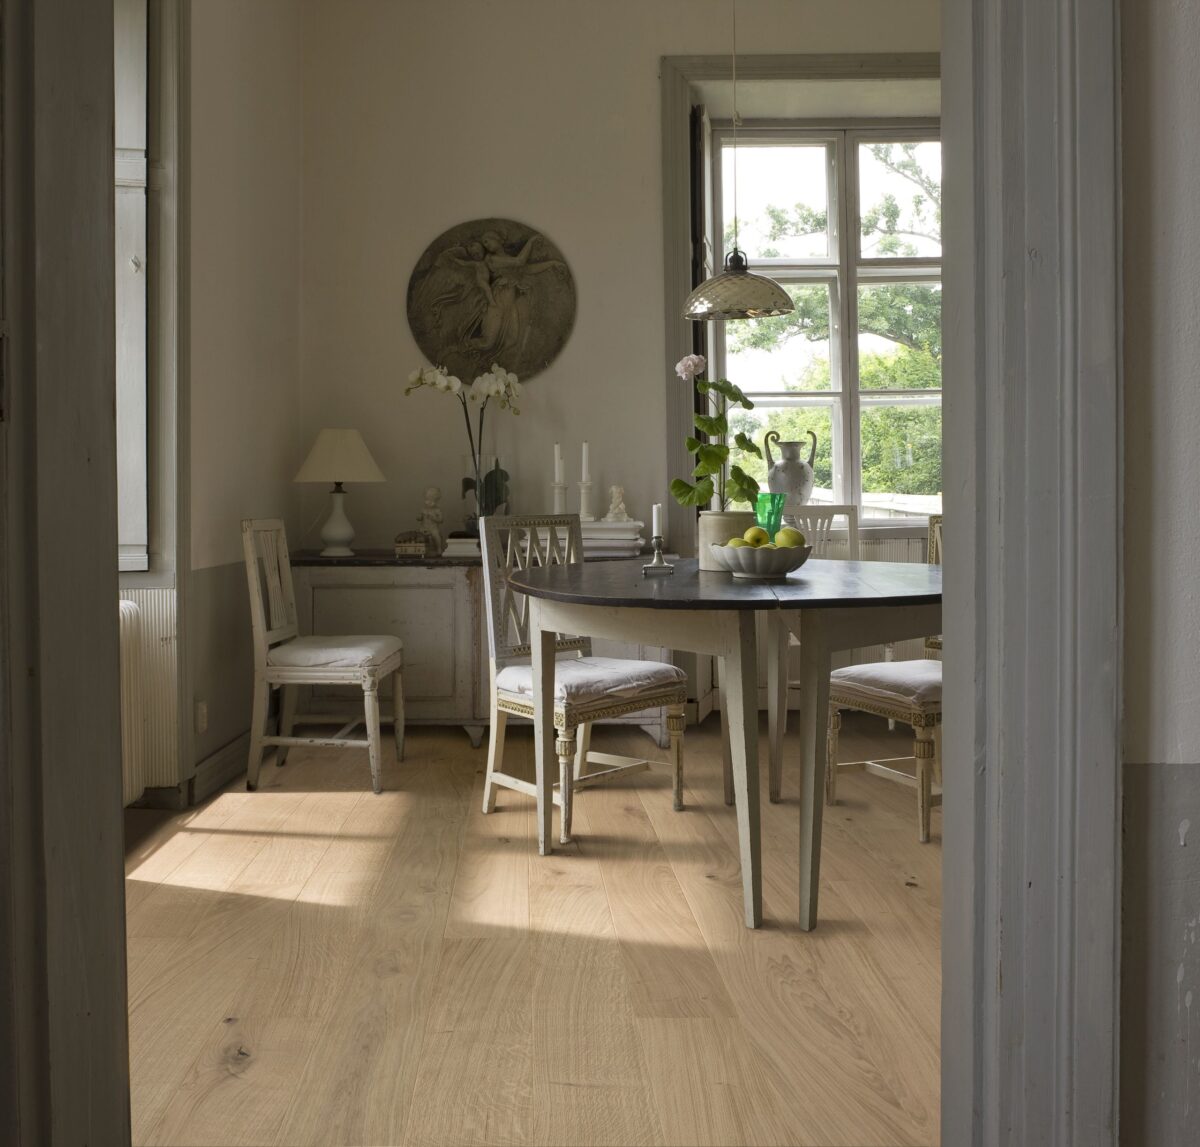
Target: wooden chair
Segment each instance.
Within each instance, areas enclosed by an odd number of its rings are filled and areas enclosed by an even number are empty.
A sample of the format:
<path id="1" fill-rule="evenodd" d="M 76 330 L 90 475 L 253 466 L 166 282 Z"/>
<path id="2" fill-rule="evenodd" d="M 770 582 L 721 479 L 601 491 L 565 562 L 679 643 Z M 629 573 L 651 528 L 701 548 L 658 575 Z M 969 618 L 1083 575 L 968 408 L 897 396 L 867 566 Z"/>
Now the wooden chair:
<path id="1" fill-rule="evenodd" d="M 796 684 L 788 679 L 789 648 L 795 641 L 781 620 L 768 620 L 766 653 L 769 763 L 769 800 L 776 803 L 781 801 L 783 744 L 787 723 L 787 699 L 789 685 Z M 814 550 L 809 560 L 829 558 L 834 550 L 845 544 L 845 558 L 858 561 L 861 554 L 858 524 L 858 507 L 848 504 L 809 504 L 786 516 L 786 522 L 801 530 Z M 732 769 L 728 737 L 723 735 L 725 804 L 733 804 Z M 845 527 L 837 525 L 838 519 L 844 519 Z"/>
<path id="2" fill-rule="evenodd" d="M 289 747 L 301 745 L 368 749 L 374 793 L 381 793 L 380 712 L 378 694 L 380 682 L 390 675 L 393 683 L 393 727 L 397 759 L 404 759 L 404 718 L 401 639 L 393 636 L 299 636 L 290 561 L 283 521 L 273 519 L 247 520 L 241 524 L 252 619 L 255 667 L 252 723 L 246 789 L 256 790 L 264 748 L 269 745 L 279 746 L 277 765 L 284 765 Z M 351 739 L 348 735 L 360 722 L 356 718 L 331 737 L 293 737 L 295 724 L 308 718 L 296 714 L 297 688 L 305 684 L 358 684 L 363 691 L 367 739 Z M 266 736 L 269 695 L 273 688 L 281 689 L 279 736 Z"/>
<path id="3" fill-rule="evenodd" d="M 941 804 L 941 794 L 933 788 L 941 785 L 940 727 L 942 720 L 942 668 L 940 660 L 930 659 L 941 650 L 941 637 L 926 638 L 924 659 L 852 666 L 834 671 L 831 677 L 828 735 L 828 761 L 825 798 L 828 805 L 836 802 L 838 769 L 861 767 L 874 774 L 917 789 L 919 840 L 929 842 L 931 808 Z M 915 775 L 879 762 L 869 761 L 858 764 L 839 764 L 837 758 L 842 709 L 865 711 L 910 725 L 914 731 Z M 930 516 L 927 558 L 931 564 L 942 564 L 942 515 Z"/>
<path id="4" fill-rule="evenodd" d="M 647 760 L 590 751 L 591 722 L 666 706 L 674 780 L 674 808 L 682 810 L 682 741 L 686 695 L 686 674 L 675 666 L 659 662 L 593 657 L 589 637 L 558 635 L 556 652 L 575 656 L 556 661 L 554 719 L 560 778 L 552 799 L 560 806 L 560 841 L 570 842 L 573 791 L 650 767 Z M 482 807 L 485 814 L 494 810 L 498 785 L 543 799 L 533 783 L 502 772 L 506 724 L 510 714 L 533 719 L 533 703 L 527 598 L 510 587 L 509 574 L 532 567 L 582 562 L 583 554 L 579 517 L 569 516 L 489 517 L 482 519 L 482 548 L 490 659 L 490 738 Z"/>

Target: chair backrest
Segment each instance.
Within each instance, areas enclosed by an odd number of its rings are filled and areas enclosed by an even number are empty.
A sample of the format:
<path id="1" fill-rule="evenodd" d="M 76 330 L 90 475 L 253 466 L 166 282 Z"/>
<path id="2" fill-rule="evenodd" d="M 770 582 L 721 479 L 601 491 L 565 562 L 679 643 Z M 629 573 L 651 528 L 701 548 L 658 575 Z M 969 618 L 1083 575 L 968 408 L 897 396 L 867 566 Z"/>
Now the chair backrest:
<path id="1" fill-rule="evenodd" d="M 928 531 L 927 564 L 941 565 L 943 561 L 943 515 L 931 515 L 929 519 Z M 941 635 L 927 637 L 925 641 L 926 657 L 935 653 L 939 654 L 943 647 L 943 639 Z"/>
<path id="2" fill-rule="evenodd" d="M 530 656 L 528 598 L 511 587 L 509 579 L 511 573 L 535 567 L 582 563 L 583 555 L 580 521 L 578 515 L 490 516 L 480 519 L 485 599 L 488 624 L 489 651 L 493 665 Z M 559 635 L 556 650 L 590 653 L 590 638 Z"/>
<path id="3" fill-rule="evenodd" d="M 830 557 L 830 550 L 840 545 L 842 527 L 836 521 L 843 517 L 848 558 L 855 561 L 861 556 L 858 529 L 858 510 L 856 506 L 847 504 L 837 505 L 807 504 L 786 516 L 805 534 L 807 543 L 813 547 L 813 558 Z"/>
<path id="4" fill-rule="evenodd" d="M 257 664 L 265 667 L 268 649 L 298 636 L 297 616 L 290 562 L 284 523 L 277 519 L 247 520 L 241 522 L 244 555 L 249 592 L 255 656 Z"/>

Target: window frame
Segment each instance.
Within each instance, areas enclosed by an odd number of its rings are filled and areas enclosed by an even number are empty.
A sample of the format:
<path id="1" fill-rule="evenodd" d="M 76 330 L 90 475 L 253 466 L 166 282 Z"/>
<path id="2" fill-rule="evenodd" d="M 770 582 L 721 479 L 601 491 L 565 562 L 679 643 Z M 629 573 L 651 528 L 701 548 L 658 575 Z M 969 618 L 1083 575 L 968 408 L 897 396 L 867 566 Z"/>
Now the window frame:
<path id="1" fill-rule="evenodd" d="M 861 525 L 870 528 L 924 525 L 927 514 L 870 517 L 863 503 L 861 460 L 861 418 L 864 402 L 858 374 L 858 287 L 866 284 L 942 282 L 942 257 L 861 257 L 861 207 L 858 180 L 858 148 L 863 142 L 941 142 L 940 119 L 909 116 L 895 119 L 847 120 L 822 123 L 774 120 L 743 123 L 737 130 L 737 143 L 756 147 L 824 143 L 827 148 L 827 186 L 830 253 L 825 257 L 749 259 L 749 265 L 787 285 L 829 284 L 831 292 L 830 391 L 788 391 L 788 400 L 818 400 L 830 404 L 835 439 L 833 501 L 858 506 Z M 723 119 L 712 123 L 713 160 L 711 164 L 714 263 L 720 267 L 725 259 L 723 152 L 734 140 L 733 122 Z M 713 377 L 727 377 L 726 324 L 713 322 L 710 339 Z M 867 400 L 894 398 L 896 406 L 913 401 L 913 390 L 882 389 L 866 392 Z M 758 406 L 784 405 L 781 393 L 743 389 Z M 944 386 L 919 392 L 926 403 L 935 398 L 940 409 L 944 400 Z"/>

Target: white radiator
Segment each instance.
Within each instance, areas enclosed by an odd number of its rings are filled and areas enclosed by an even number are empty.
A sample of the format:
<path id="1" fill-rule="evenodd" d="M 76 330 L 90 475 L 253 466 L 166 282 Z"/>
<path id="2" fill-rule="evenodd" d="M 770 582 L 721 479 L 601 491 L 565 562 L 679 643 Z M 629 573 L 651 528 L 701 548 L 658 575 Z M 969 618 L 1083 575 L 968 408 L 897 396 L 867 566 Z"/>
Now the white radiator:
<path id="1" fill-rule="evenodd" d="M 174 588 L 122 589 L 121 598 L 139 608 L 141 617 L 142 689 L 140 704 L 140 718 L 143 730 L 144 786 L 172 788 L 181 784 L 179 761 L 178 692 L 176 594 Z"/>
<path id="2" fill-rule="evenodd" d="M 133 601 L 121 600 L 119 604 L 120 648 L 120 678 L 123 800 L 125 807 L 140 799 L 146 787 L 147 779 L 145 743 L 145 689 L 142 611 Z"/>

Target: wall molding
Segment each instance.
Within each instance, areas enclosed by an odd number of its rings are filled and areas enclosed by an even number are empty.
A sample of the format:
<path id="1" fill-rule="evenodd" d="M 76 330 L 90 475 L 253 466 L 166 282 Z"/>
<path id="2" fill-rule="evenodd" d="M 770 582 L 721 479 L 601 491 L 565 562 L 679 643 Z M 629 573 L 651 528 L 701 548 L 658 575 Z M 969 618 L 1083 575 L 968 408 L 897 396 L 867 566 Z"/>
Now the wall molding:
<path id="1" fill-rule="evenodd" d="M 1119 61 L 1114 0 L 973 0 L 943 6 L 946 267 L 945 316 L 947 376 L 976 383 L 946 392 L 946 515 L 952 540 L 946 556 L 946 760 L 964 767 L 947 772 L 945 815 L 942 1090 L 944 1143 L 1067 1147 L 1117 1143 L 1119 953 L 1122 437 L 1120 358 Z"/>

